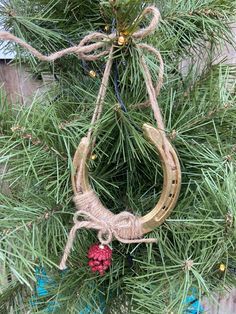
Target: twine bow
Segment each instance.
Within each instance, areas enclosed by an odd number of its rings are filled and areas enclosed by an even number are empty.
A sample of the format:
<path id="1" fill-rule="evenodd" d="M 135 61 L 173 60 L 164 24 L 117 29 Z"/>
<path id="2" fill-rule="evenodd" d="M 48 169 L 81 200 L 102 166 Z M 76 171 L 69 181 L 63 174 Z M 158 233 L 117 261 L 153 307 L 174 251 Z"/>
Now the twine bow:
<path id="1" fill-rule="evenodd" d="M 97 218 L 93 215 L 85 211 L 81 210 L 76 212 L 74 216 L 74 222 L 76 231 L 77 230 L 84 227 L 83 223 L 86 224 L 86 228 L 98 230 L 97 236 L 101 244 L 109 244 L 112 240 L 113 237 L 119 241 L 123 243 L 133 243 L 146 242 L 148 239 L 138 239 L 143 235 L 140 229 L 140 225 L 137 217 L 133 215 L 129 212 L 124 211 L 118 214 L 113 216 L 110 220 L 106 221 Z M 77 220 L 82 215 L 90 219 L 82 221 Z M 128 231 L 128 235 L 124 233 Z M 127 236 L 131 238 L 127 240 Z"/>
<path id="2" fill-rule="evenodd" d="M 92 191 L 83 191 L 80 182 L 81 173 L 82 169 L 78 169 L 77 175 L 76 186 L 77 192 L 75 196 L 75 202 L 77 207 L 77 211 L 74 216 L 74 225 L 70 231 L 68 239 L 60 265 L 60 269 L 66 268 L 66 261 L 70 253 L 77 230 L 82 228 L 98 230 L 98 237 L 101 243 L 106 244 L 110 243 L 113 237 L 124 243 L 156 242 L 156 239 L 141 239 L 143 234 L 141 222 L 137 216 L 125 211 L 117 215 L 112 213 L 102 205 L 97 195 Z M 94 32 L 84 37 L 78 45 L 53 53 L 48 56 L 43 55 L 29 44 L 8 32 L 2 31 L 0 34 L 0 39 L 14 42 L 25 48 L 41 61 L 53 61 L 65 55 L 74 53 L 81 59 L 91 61 L 97 60 L 104 56 L 108 56 L 99 91 L 94 112 L 89 130 L 85 139 L 89 143 L 90 147 L 95 143 L 95 139 L 91 145 L 92 134 L 95 123 L 100 117 L 112 67 L 112 60 L 114 48 L 117 40 L 117 34 L 113 33 L 109 35 L 98 32 Z M 149 100 L 141 105 L 145 106 L 151 105 L 158 127 L 165 135 L 165 129 L 160 109 L 158 105 L 157 98 L 163 83 L 164 65 L 160 52 L 153 47 L 143 43 L 136 43 L 135 46 L 141 50 L 146 50 L 155 55 L 159 62 L 159 70 L 158 81 L 155 87 L 154 87 L 149 69 L 142 54 L 140 54 L 140 62 L 143 72 L 144 79 L 146 84 Z M 160 17 L 160 12 L 156 7 L 151 6 L 144 9 L 141 18 L 149 14 L 153 15 L 149 25 L 129 35 L 134 39 L 142 39 L 147 36 L 155 30 L 158 24 Z M 163 136 L 163 144 L 168 162 L 173 163 L 172 158 L 168 149 L 167 137 Z M 77 220 L 81 215 L 87 217 L 87 220 Z M 90 151 L 87 146 L 87 153 Z"/>
<path id="3" fill-rule="evenodd" d="M 109 244 L 112 240 L 113 237 L 123 243 L 151 243 L 156 242 L 156 239 L 149 238 L 145 239 L 141 239 L 143 234 L 142 227 L 138 217 L 129 212 L 124 211 L 116 215 L 104 207 L 100 200 L 94 191 L 92 190 L 82 193 L 77 193 L 74 198 L 75 205 L 78 210 L 74 215 L 73 221 L 74 225 L 69 234 L 68 239 L 61 262 L 59 266 L 62 270 L 66 268 L 66 262 L 72 248 L 73 242 L 75 238 L 77 230 L 84 228 L 98 230 L 97 236 L 101 244 Z M 78 219 L 83 216 L 83 220 Z"/>

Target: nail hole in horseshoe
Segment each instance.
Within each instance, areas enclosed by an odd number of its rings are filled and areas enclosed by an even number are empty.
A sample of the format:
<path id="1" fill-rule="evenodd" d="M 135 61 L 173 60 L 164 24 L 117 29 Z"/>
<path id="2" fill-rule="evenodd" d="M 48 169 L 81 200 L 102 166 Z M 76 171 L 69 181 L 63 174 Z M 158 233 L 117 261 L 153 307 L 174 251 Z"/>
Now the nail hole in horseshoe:
<path id="1" fill-rule="evenodd" d="M 168 208 L 165 206 L 163 206 L 162 209 L 165 210 Z"/>

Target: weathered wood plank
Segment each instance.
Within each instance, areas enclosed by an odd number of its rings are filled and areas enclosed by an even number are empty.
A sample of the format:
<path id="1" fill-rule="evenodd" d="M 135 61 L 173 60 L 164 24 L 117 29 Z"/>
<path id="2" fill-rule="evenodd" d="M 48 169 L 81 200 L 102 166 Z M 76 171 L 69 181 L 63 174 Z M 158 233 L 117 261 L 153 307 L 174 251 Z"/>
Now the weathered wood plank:
<path id="1" fill-rule="evenodd" d="M 14 105 L 24 105 L 31 102 L 37 91 L 38 92 L 42 85 L 42 81 L 36 80 L 32 78 L 32 75 L 28 72 L 26 67 L 17 65 L 10 64 L 8 60 L 0 60 L 0 85 L 4 90 L 6 94 L 8 103 Z M 1 179 L 1 178 L 7 170 L 7 169 L 4 165 L 0 165 L 0 190 L 2 193 L 9 194 L 11 193 L 8 183 Z M 5 268 L 4 263 L 0 262 L 0 294 L 2 289 L 6 286 L 8 282 Z"/>
<path id="2" fill-rule="evenodd" d="M 0 60 L 0 86 L 4 85 L 4 89 L 6 93 L 9 103 L 17 104 L 25 104 L 31 100 L 32 100 L 34 96 L 36 91 L 42 86 L 42 82 L 38 80 L 33 79 L 31 74 L 28 72 L 26 67 L 9 63 L 9 60 Z"/>
<path id="3" fill-rule="evenodd" d="M 215 296 L 215 298 L 217 302 L 213 302 L 205 298 L 203 301 L 203 304 L 204 312 L 208 314 L 236 314 L 236 288 L 234 288 L 230 293 L 220 294 Z"/>

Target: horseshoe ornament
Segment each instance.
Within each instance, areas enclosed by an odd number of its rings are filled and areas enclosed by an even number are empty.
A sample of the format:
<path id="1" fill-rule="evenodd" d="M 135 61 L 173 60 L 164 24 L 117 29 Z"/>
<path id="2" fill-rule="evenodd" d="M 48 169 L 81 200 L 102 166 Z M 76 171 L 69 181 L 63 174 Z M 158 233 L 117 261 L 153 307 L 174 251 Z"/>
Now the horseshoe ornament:
<path id="1" fill-rule="evenodd" d="M 162 224 L 172 211 L 178 199 L 181 186 L 181 170 L 179 161 L 176 153 L 169 141 L 168 141 L 164 132 L 148 124 L 144 124 L 143 127 L 144 136 L 154 145 L 161 161 L 163 170 L 163 189 L 159 200 L 155 207 L 147 214 L 139 218 L 141 223 L 144 234 L 150 232 L 156 227 Z M 88 192 L 92 190 L 89 182 L 87 162 L 91 153 L 89 140 L 85 137 L 83 137 L 75 153 L 73 161 L 74 173 L 72 173 L 72 186 L 75 194 Z M 169 151 L 169 155 L 172 159 L 171 163 L 166 153 L 167 149 Z M 164 147 L 164 139 L 166 147 Z M 80 187 L 78 191 L 78 186 Z"/>
<path id="2" fill-rule="evenodd" d="M 181 184 L 181 171 L 179 161 L 175 151 L 171 144 L 168 140 L 164 131 L 165 129 L 160 107 L 158 105 L 157 98 L 163 85 L 164 65 L 160 52 L 153 47 L 146 44 L 137 42 L 155 31 L 158 25 L 160 18 L 160 12 L 156 7 L 151 6 L 144 9 L 141 16 L 152 15 L 149 25 L 134 32 L 128 35 L 134 39 L 135 47 L 139 50 L 140 62 L 148 96 L 148 101 L 142 104 L 136 105 L 147 105 L 151 107 L 158 127 L 158 129 L 148 124 L 143 125 L 144 136 L 154 145 L 161 161 L 163 170 L 163 189 L 159 200 L 154 208 L 148 213 L 142 217 L 138 217 L 126 211 L 116 215 L 104 207 L 95 193 L 89 183 L 89 177 L 87 164 L 92 150 L 92 138 L 94 126 L 99 119 L 101 115 L 111 72 L 114 53 L 119 38 L 115 32 L 107 35 L 103 33 L 97 32 L 90 33 L 82 39 L 78 45 L 64 49 L 48 55 L 44 55 L 23 40 L 5 31 L 0 32 L 0 40 L 7 40 L 18 44 L 27 50 L 41 61 L 46 61 L 50 62 L 58 59 L 65 55 L 73 53 L 77 55 L 79 59 L 90 61 L 95 61 L 106 55 L 107 57 L 91 123 L 86 137 L 83 137 L 75 153 L 73 161 L 74 172 L 72 174 L 72 184 L 75 196 L 74 199 L 77 210 L 74 216 L 74 224 L 70 231 L 62 259 L 61 258 L 60 269 L 65 269 L 67 259 L 70 253 L 77 230 L 84 228 L 97 230 L 100 243 L 110 243 L 113 237 L 122 243 L 154 243 L 157 239 L 143 238 L 143 234 L 150 232 L 156 227 L 163 223 L 170 214 L 176 203 L 179 195 Z M 159 63 L 159 72 L 157 85 L 154 87 L 151 73 L 143 55 L 143 48 L 146 52 L 154 54 Z M 86 216 L 86 219 L 81 221 L 77 219 L 81 215 Z M 106 240 L 101 236 L 105 234 L 107 238 Z"/>

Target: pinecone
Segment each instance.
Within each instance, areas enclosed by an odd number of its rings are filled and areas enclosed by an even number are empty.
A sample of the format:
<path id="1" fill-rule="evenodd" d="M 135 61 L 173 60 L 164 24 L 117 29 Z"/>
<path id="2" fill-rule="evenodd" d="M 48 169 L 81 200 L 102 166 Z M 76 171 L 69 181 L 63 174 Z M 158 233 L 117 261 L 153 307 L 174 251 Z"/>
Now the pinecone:
<path id="1" fill-rule="evenodd" d="M 104 275 L 105 270 L 107 270 L 111 265 L 112 254 L 112 250 L 106 245 L 96 244 L 91 246 L 88 252 L 88 258 L 90 259 L 88 263 L 93 273 L 94 272 L 99 272 L 100 276 Z"/>

